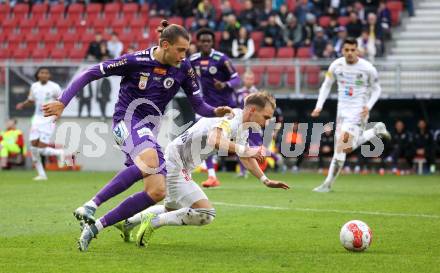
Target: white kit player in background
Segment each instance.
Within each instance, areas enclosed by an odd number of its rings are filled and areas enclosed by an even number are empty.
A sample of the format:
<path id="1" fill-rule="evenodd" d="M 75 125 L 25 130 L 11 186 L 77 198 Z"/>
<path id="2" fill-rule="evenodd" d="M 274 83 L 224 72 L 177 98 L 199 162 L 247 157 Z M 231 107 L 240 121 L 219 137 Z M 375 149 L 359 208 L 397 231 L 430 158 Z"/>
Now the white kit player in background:
<path id="1" fill-rule="evenodd" d="M 29 136 L 31 148 L 32 159 L 38 174 L 33 180 L 47 180 L 47 176 L 43 167 L 41 160 L 41 155 L 48 156 L 57 156 L 59 168 L 64 165 L 64 150 L 60 149 L 56 149 L 49 146 L 53 134 L 55 130 L 55 123 L 53 117 L 44 117 L 42 110 L 42 106 L 47 103 L 54 101 L 61 95 L 61 87 L 56 83 L 49 80 L 51 75 L 48 68 L 41 67 L 37 71 L 35 75 L 37 81 L 31 85 L 29 96 L 26 100 L 16 105 L 16 109 L 21 110 L 28 106 L 35 105 L 35 111 L 31 121 L 31 128 Z"/>
<path id="2" fill-rule="evenodd" d="M 141 224 L 137 235 L 136 242 L 138 246 L 146 246 L 154 230 L 163 226 L 170 226 L 193 225 L 199 226 L 209 224 L 214 220 L 216 212 L 208 198 L 196 182 L 192 180 L 191 173 L 201 162 L 214 153 L 221 151 L 225 156 L 229 153 L 236 153 L 247 169 L 267 187 L 274 188 L 289 189 L 288 185 L 282 182 L 268 179 L 258 165 L 265 157 L 264 147 L 249 147 L 247 144 L 249 128 L 245 124 L 253 122 L 262 127 L 272 118 L 275 108 L 275 99 L 266 92 L 259 92 L 249 95 L 246 99 L 244 110 L 234 108 L 234 117 L 216 118 L 202 118 L 190 128 L 174 140 L 167 146 L 165 154 L 167 171 L 166 182 L 166 197 L 163 205 L 157 205 L 149 208 L 124 221 L 120 222 L 114 226 L 119 229 L 125 241 L 131 241 L 131 232 L 136 225 Z"/>
<path id="3" fill-rule="evenodd" d="M 391 138 L 383 122 L 376 123 L 372 129 L 364 130 L 369 117 L 369 113 L 379 98 L 381 93 L 381 88 L 379 83 L 377 70 L 371 63 L 358 57 L 357 43 L 355 39 L 347 38 L 343 44 L 342 52 L 344 57 L 339 58 L 332 62 L 326 74 L 325 79 L 320 89 L 317 104 L 311 115 L 313 117 L 318 117 L 329 94 L 332 86 L 335 80 L 337 81 L 338 100 L 335 139 L 335 151 L 331 161 L 329 171 L 324 183 L 314 189 L 315 192 L 329 192 L 334 182 L 344 165 L 346 155 L 364 143 L 368 142 L 375 137 L 386 138 Z"/>

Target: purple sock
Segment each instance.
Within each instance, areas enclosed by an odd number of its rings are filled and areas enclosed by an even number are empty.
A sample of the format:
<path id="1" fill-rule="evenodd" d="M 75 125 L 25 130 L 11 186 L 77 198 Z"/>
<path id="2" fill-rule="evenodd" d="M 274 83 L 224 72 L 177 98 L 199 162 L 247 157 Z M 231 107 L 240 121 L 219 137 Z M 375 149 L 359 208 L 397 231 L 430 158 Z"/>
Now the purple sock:
<path id="1" fill-rule="evenodd" d="M 142 191 L 134 194 L 130 196 L 117 206 L 117 207 L 110 211 L 102 217 L 99 220 L 104 227 L 111 226 L 122 220 L 128 219 L 128 218 L 145 209 L 155 204 L 156 203 L 146 192 Z"/>
<path id="2" fill-rule="evenodd" d="M 209 156 L 205 161 L 207 169 L 209 170 L 210 169 L 214 169 L 213 158 L 213 156 Z"/>
<path id="3" fill-rule="evenodd" d="M 93 199 L 97 206 L 99 206 L 106 201 L 124 191 L 134 184 L 134 183 L 143 178 L 142 173 L 136 165 L 133 165 L 121 171 L 116 175 L 114 176 L 112 180 L 108 183 L 97 193 Z"/>

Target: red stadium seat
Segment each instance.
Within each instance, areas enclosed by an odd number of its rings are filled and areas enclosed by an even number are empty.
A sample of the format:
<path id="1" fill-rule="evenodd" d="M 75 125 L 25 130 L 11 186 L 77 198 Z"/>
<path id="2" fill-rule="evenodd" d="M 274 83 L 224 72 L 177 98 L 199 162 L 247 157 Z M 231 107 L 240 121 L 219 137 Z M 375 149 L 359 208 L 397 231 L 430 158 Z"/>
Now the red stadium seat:
<path id="1" fill-rule="evenodd" d="M 330 16 L 321 16 L 319 19 L 319 25 L 324 28 L 327 28 L 330 24 L 331 19 Z"/>
<path id="2" fill-rule="evenodd" d="M 306 82 L 309 86 L 313 86 L 315 87 L 319 85 L 319 78 L 320 72 L 321 70 L 319 66 L 306 66 L 304 72 L 306 76 Z"/>
<path id="3" fill-rule="evenodd" d="M 65 16 L 61 16 L 56 20 L 54 20 L 56 25 L 57 29 L 66 29 L 72 26 L 73 25 L 73 21 L 70 16 L 64 17 Z"/>
<path id="4" fill-rule="evenodd" d="M 81 37 L 81 41 L 84 43 L 88 45 L 90 42 L 95 40 L 95 34 L 96 33 L 87 31 L 83 33 L 82 33 Z"/>
<path id="5" fill-rule="evenodd" d="M 129 26 L 129 20 L 130 18 L 126 16 L 119 16 L 110 21 L 112 28 L 123 28 Z"/>
<path id="6" fill-rule="evenodd" d="M 27 59 L 29 56 L 29 52 L 27 48 L 19 46 L 14 49 L 13 48 L 12 54 L 12 58 L 15 59 L 22 59 L 20 60 Z"/>
<path id="7" fill-rule="evenodd" d="M 215 34 L 215 44 L 216 48 L 218 48 L 220 44 L 222 33 L 221 31 L 216 31 Z M 196 39 L 192 40 L 195 41 L 195 40 Z"/>
<path id="8" fill-rule="evenodd" d="M 8 36 L 8 42 L 11 43 L 18 43 L 22 42 L 24 37 L 23 32 L 18 32 L 15 31 L 11 32 Z"/>
<path id="9" fill-rule="evenodd" d="M 164 18 L 156 17 L 152 17 L 154 18 L 150 18 L 149 23 L 149 28 L 151 29 L 155 29 L 153 30 L 157 29 L 157 28 L 160 24 L 163 19 Z"/>
<path id="10" fill-rule="evenodd" d="M 68 6 L 67 14 L 69 15 L 76 14 L 80 14 L 84 13 L 85 7 L 83 4 L 77 3 L 73 3 Z"/>
<path id="11" fill-rule="evenodd" d="M 32 16 L 34 16 L 38 14 L 40 15 L 42 14 L 46 14 L 47 11 L 49 6 L 45 3 L 35 3 L 37 4 L 33 4 L 31 11 Z"/>
<path id="12" fill-rule="evenodd" d="M 181 17 L 176 16 L 168 18 L 169 23 L 174 24 L 175 24 L 183 26 L 183 18 Z"/>
<path id="13" fill-rule="evenodd" d="M 62 13 L 64 16 L 65 8 L 64 4 L 52 4 L 54 5 L 50 5 L 50 15 L 55 18 L 58 18 Z"/>
<path id="14" fill-rule="evenodd" d="M 339 16 L 337 20 L 339 25 L 342 26 L 346 26 L 349 22 L 350 18 L 349 20 L 349 17 L 345 16 Z"/>
<path id="15" fill-rule="evenodd" d="M 107 27 L 111 23 L 107 17 L 102 17 L 98 16 L 92 19 L 93 20 L 92 24 L 95 29 L 103 29 Z"/>
<path id="16" fill-rule="evenodd" d="M 54 24 L 54 19 L 52 19 L 56 17 L 50 16 L 52 15 L 47 15 L 47 17 L 44 17 L 39 20 L 38 20 L 37 24 L 38 28 L 47 28 L 45 29 L 52 27 Z"/>
<path id="17" fill-rule="evenodd" d="M 139 5 L 136 3 L 125 3 L 122 7 L 122 12 L 123 16 L 128 16 L 132 17 L 133 16 L 137 13 L 138 13 L 139 9 Z M 145 14 L 147 14 L 146 12 Z"/>
<path id="18" fill-rule="evenodd" d="M 230 3 L 232 8 L 236 14 L 239 14 L 242 9 L 243 8 L 241 3 L 240 0 L 231 0 Z"/>
<path id="19" fill-rule="evenodd" d="M 131 31 L 127 32 L 123 31 L 125 32 L 119 33 L 119 38 L 124 44 L 128 43 L 128 44 L 133 42 L 135 39 L 134 35 Z"/>
<path id="20" fill-rule="evenodd" d="M 259 49 L 257 55 L 258 58 L 267 59 L 273 58 L 275 57 L 276 49 L 273 47 L 263 47 Z"/>
<path id="21" fill-rule="evenodd" d="M 140 10 L 141 13 L 144 14 L 149 14 L 149 5 L 145 3 L 146 4 L 141 5 Z"/>
<path id="22" fill-rule="evenodd" d="M 61 41 L 61 32 L 54 32 L 51 31 L 47 32 L 43 35 L 45 43 L 46 42 L 51 42 L 55 43 Z"/>
<path id="23" fill-rule="evenodd" d="M 61 47 L 56 46 L 50 51 L 51 58 L 56 59 L 64 59 L 68 57 L 67 52 Z"/>
<path id="24" fill-rule="evenodd" d="M 89 48 L 82 46 L 84 47 L 78 48 L 74 48 L 70 51 L 69 58 L 71 59 L 78 60 L 82 60 L 86 57 L 87 49 Z"/>
<path id="25" fill-rule="evenodd" d="M 262 43 L 264 37 L 264 33 L 260 31 L 253 31 L 250 36 L 254 41 L 255 49 L 255 51 L 258 51 Z"/>
<path id="26" fill-rule="evenodd" d="M 0 59 L 6 59 L 10 58 L 11 54 L 11 52 L 10 48 L 6 47 L 5 48 L 1 47 L 0 48 Z"/>
<path id="27" fill-rule="evenodd" d="M 395 26 L 399 24 L 402 11 L 403 11 L 403 3 L 399 1 L 389 1 L 391 2 L 387 2 L 386 4 L 391 13 L 391 15 L 392 25 Z"/>
<path id="28" fill-rule="evenodd" d="M 131 29 L 132 28 L 145 28 L 147 25 L 147 16 L 142 14 L 138 14 L 138 16 L 134 17 L 129 21 Z"/>
<path id="29" fill-rule="evenodd" d="M 9 16 L 1 20 L 1 26 L 4 28 L 12 28 L 16 27 L 16 26 L 18 22 L 18 18 L 17 17 L 13 17 Z"/>
<path id="30" fill-rule="evenodd" d="M 277 52 L 277 58 L 294 58 L 295 55 L 294 48 L 290 47 L 281 47 L 283 48 L 279 48 Z"/>
<path id="31" fill-rule="evenodd" d="M 256 86 L 261 86 L 264 82 L 264 75 L 266 68 L 266 66 L 256 65 L 258 66 L 252 66 L 251 69 L 254 74 L 255 78 L 255 82 Z"/>
<path id="32" fill-rule="evenodd" d="M 285 67 L 281 66 L 268 66 L 267 71 L 267 82 L 268 86 L 273 87 L 279 87 L 282 83 L 283 76 L 285 71 Z"/>
<path id="33" fill-rule="evenodd" d="M 245 72 L 246 70 L 246 66 L 244 65 L 235 65 L 235 68 L 237 72 L 240 76 L 241 78 L 242 76 Z"/>
<path id="34" fill-rule="evenodd" d="M 288 66 L 286 70 L 286 82 L 288 87 L 294 87 L 296 83 L 296 70 L 295 66 Z"/>
<path id="35" fill-rule="evenodd" d="M 26 17 L 28 18 L 24 18 L 19 21 L 19 27 L 22 29 L 27 29 L 32 28 L 36 26 L 36 17 Z"/>
<path id="36" fill-rule="evenodd" d="M 73 32 L 67 31 L 62 33 L 62 41 L 66 43 L 67 42 L 71 42 L 73 43 L 79 40 L 80 37 L 79 36 L 78 32 Z"/>
<path id="37" fill-rule="evenodd" d="M 297 49 L 296 57 L 300 59 L 307 59 L 311 58 L 311 51 L 310 47 L 301 47 Z"/>
<path id="38" fill-rule="evenodd" d="M 289 11 L 294 12 L 296 8 L 296 0 L 286 0 L 288 9 Z"/>
<path id="39" fill-rule="evenodd" d="M 31 32 L 26 33 L 25 37 L 25 41 L 29 43 L 37 43 L 43 39 L 41 38 L 43 38 L 41 33 L 36 31 L 29 31 Z"/>
<path id="40" fill-rule="evenodd" d="M 5 18 L 8 14 L 9 16 L 10 10 L 10 6 L 9 4 L 1 3 L 0 6 L 0 16 L 1 18 Z"/>
<path id="41" fill-rule="evenodd" d="M 20 18 L 27 17 L 28 13 L 29 13 L 30 7 L 28 4 L 20 3 L 17 3 L 13 9 L 13 12 L 15 17 Z"/>
<path id="42" fill-rule="evenodd" d="M 188 17 L 187 19 L 186 17 L 184 24 L 186 29 L 191 29 L 193 23 L 195 19 L 194 17 Z"/>
<path id="43" fill-rule="evenodd" d="M 31 58 L 35 60 L 43 60 L 48 58 L 49 56 L 49 52 L 45 49 L 47 48 L 43 48 L 35 47 L 31 52 Z"/>
<path id="44" fill-rule="evenodd" d="M 119 14 L 121 6 L 120 3 L 106 3 L 104 7 L 104 12 L 105 16 L 109 16 L 110 18 L 114 18 L 115 14 Z"/>
<path id="45" fill-rule="evenodd" d="M 86 8 L 86 13 L 88 17 L 93 17 L 98 16 L 101 12 L 103 8 L 103 5 L 99 3 L 89 3 Z"/>

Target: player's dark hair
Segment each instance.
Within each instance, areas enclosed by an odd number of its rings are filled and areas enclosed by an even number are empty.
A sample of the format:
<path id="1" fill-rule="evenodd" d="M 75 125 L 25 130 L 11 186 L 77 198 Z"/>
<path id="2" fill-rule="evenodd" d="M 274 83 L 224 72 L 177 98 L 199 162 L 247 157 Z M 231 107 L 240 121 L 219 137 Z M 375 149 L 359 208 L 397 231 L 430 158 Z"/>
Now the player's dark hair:
<path id="1" fill-rule="evenodd" d="M 210 35 L 215 43 L 215 35 L 214 31 L 210 30 L 212 29 L 207 28 L 203 28 L 199 30 L 196 34 L 196 37 L 198 41 L 202 35 Z"/>
<path id="2" fill-rule="evenodd" d="M 190 36 L 187 30 L 183 27 L 179 25 L 175 24 L 171 24 L 166 20 L 162 20 L 161 23 L 157 29 L 157 31 L 159 34 L 159 44 L 161 44 L 163 40 L 164 41 L 168 41 L 169 43 L 174 44 L 180 36 L 188 41 L 190 41 Z"/>
<path id="3" fill-rule="evenodd" d="M 347 37 L 344 41 L 342 46 L 344 46 L 346 44 L 355 45 L 357 47 L 358 45 L 357 40 L 355 38 L 351 37 Z"/>
<path id="4" fill-rule="evenodd" d="M 263 108 L 269 103 L 273 109 L 276 109 L 276 102 L 275 98 L 271 94 L 266 91 L 261 91 L 259 92 L 253 93 L 249 95 L 245 98 L 244 103 L 245 106 L 252 105 L 259 106 L 257 107 Z"/>
<path id="5" fill-rule="evenodd" d="M 49 71 L 50 74 L 50 71 L 48 67 L 39 67 L 35 73 L 34 76 L 37 81 L 39 81 L 38 76 L 38 75 L 40 71 L 45 69 Z"/>

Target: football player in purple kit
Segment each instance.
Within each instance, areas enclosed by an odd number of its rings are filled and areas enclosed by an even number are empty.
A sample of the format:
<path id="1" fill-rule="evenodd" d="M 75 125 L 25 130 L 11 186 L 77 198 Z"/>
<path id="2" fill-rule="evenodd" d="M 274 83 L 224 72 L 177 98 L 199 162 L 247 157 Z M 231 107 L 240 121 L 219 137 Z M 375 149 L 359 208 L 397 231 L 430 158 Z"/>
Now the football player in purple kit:
<path id="1" fill-rule="evenodd" d="M 218 51 L 213 48 L 215 41 L 215 34 L 212 30 L 204 28 L 199 30 L 196 35 L 198 46 L 200 51 L 190 56 L 190 62 L 199 77 L 204 100 L 210 105 L 214 107 L 224 105 L 232 107 L 236 107 L 235 98 L 235 89 L 239 87 L 240 83 L 240 78 L 228 57 L 223 53 Z M 213 165 L 212 156 L 211 156 L 205 160 L 208 171 L 208 180 L 202 183 L 202 186 L 207 187 L 212 187 L 219 186 L 220 182 L 216 177 L 215 170 Z"/>
<path id="2" fill-rule="evenodd" d="M 210 117 L 224 115 L 233 111 L 230 107 L 220 107 L 214 108 L 203 101 L 194 72 L 189 61 L 185 58 L 185 54 L 189 47 L 190 35 L 182 26 L 170 24 L 164 19 L 158 30 L 160 34 L 159 45 L 145 50 L 125 55 L 113 60 L 109 60 L 93 66 L 75 78 L 63 93 L 58 101 L 46 104 L 43 108 L 45 116 L 60 116 L 67 105 L 77 92 L 90 82 L 100 78 L 115 75 L 123 76 L 121 80 L 119 96 L 113 117 L 113 133 L 116 141 L 127 157 L 125 169 L 121 171 L 90 200 L 74 211 L 74 215 L 77 219 L 86 222 L 78 242 L 78 246 L 81 251 L 86 251 L 91 241 L 101 230 L 133 215 L 155 204 L 163 199 L 166 193 L 165 181 L 166 169 L 162 150 L 156 140 L 159 127 L 159 119 L 168 104 L 179 90 L 182 87 L 195 111 L 200 115 Z M 130 196 L 112 210 L 96 221 L 94 215 L 97 208 L 106 201 L 127 189 L 141 178 L 144 182 L 144 190 Z"/>

